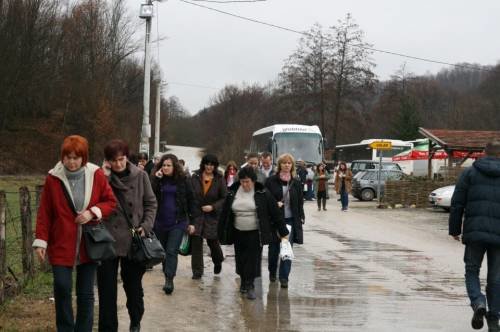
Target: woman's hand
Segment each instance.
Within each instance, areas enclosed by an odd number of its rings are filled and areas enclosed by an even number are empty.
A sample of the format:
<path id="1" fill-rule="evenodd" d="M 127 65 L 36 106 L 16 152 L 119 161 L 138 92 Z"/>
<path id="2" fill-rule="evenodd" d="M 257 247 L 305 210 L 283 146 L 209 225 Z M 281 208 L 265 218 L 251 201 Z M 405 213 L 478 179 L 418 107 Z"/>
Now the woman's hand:
<path id="1" fill-rule="evenodd" d="M 111 172 L 111 167 L 110 163 L 106 160 L 104 160 L 102 165 L 101 167 L 106 177 L 110 176 Z"/>
<path id="2" fill-rule="evenodd" d="M 277 204 L 279 208 L 282 208 L 284 204 L 282 201 L 278 201 Z"/>
<path id="3" fill-rule="evenodd" d="M 193 235 L 195 231 L 195 226 L 193 225 L 189 225 L 187 228 L 187 232 L 189 235 Z"/>
<path id="4" fill-rule="evenodd" d="M 45 260 L 46 253 L 46 249 L 41 247 L 37 247 L 36 249 L 35 247 L 35 252 L 37 256 L 40 261 L 40 262 L 44 262 Z"/>
<path id="5" fill-rule="evenodd" d="M 155 175 L 157 178 L 161 178 L 163 177 L 163 173 L 161 169 L 159 170 L 155 173 Z"/>
<path id="6" fill-rule="evenodd" d="M 79 214 L 75 219 L 75 223 L 80 224 L 85 224 L 94 218 L 94 215 L 88 210 L 87 210 L 82 213 Z"/>
<path id="7" fill-rule="evenodd" d="M 202 211 L 206 213 L 212 212 L 213 210 L 213 206 L 211 205 L 205 205 L 201 207 Z"/>
<path id="8" fill-rule="evenodd" d="M 145 231 L 142 227 L 139 227 L 134 230 L 141 236 L 139 237 L 144 237 L 146 236 Z"/>
<path id="9" fill-rule="evenodd" d="M 287 236 L 281 237 L 281 241 L 288 241 L 288 234 Z"/>

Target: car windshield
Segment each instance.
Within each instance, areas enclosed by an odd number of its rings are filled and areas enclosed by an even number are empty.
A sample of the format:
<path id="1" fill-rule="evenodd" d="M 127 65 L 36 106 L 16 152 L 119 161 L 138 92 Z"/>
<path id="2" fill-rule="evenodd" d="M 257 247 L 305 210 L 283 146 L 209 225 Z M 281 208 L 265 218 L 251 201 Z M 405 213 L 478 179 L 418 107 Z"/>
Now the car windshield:
<path id="1" fill-rule="evenodd" d="M 321 136 L 313 133 L 277 133 L 274 138 L 276 142 L 276 147 L 278 156 L 284 153 L 290 153 L 296 160 L 300 159 L 307 162 L 316 164 L 322 162 L 322 157 Z"/>

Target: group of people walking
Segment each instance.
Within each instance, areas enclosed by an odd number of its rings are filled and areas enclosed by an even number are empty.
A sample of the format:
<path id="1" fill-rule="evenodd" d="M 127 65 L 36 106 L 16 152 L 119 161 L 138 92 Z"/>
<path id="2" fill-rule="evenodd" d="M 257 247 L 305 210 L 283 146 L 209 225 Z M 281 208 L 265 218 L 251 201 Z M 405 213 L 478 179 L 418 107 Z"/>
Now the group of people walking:
<path id="1" fill-rule="evenodd" d="M 36 238 L 32 246 L 40 260 L 48 259 L 52 266 L 56 312 L 57 331 L 91 331 L 93 325 L 94 285 L 97 281 L 99 305 L 98 331 L 118 331 L 117 304 L 118 270 L 126 293 L 126 304 L 130 319 L 130 331 L 139 331 L 144 309 L 144 295 L 142 280 L 147 267 L 130 259 L 129 253 L 132 242 L 132 231 L 144 237 L 154 232 L 160 241 L 166 253 L 162 268 L 165 277 L 164 292 L 170 295 L 174 290 L 174 280 L 177 268 L 179 246 L 185 234 L 190 234 L 192 279 L 200 279 L 204 273 L 203 254 L 203 240 L 209 245 L 215 275 L 221 273 L 224 257 L 221 244 L 234 245 L 237 275 L 241 278 L 240 292 L 255 300 L 254 279 L 261 276 L 262 246 L 269 245 L 268 260 L 269 279 L 272 283 L 279 279 L 280 286 L 287 289 L 292 260 L 279 260 L 280 244 L 303 243 L 302 225 L 305 221 L 302 186 L 297 177 L 294 158 L 288 154 L 280 156 L 276 171 L 272 166 L 271 155 L 264 156 L 263 167 L 251 157 L 247 166 L 238 170 L 236 163 L 228 163 L 225 174 L 219 173 L 217 156 L 208 154 L 202 158 L 199 170 L 188 175 L 174 154 L 165 154 L 151 167 L 150 175 L 144 170 L 148 164 L 144 159 L 138 166 L 129 160 L 130 152 L 127 143 L 118 139 L 108 142 L 103 150 L 104 160 L 102 167 L 90 163 L 88 141 L 83 137 L 74 135 L 65 138 L 61 148 L 60 160 L 46 178 L 36 224 Z M 90 260 L 82 233 L 85 224 L 102 223 L 115 239 L 114 246 L 116 257 L 98 262 Z M 75 320 L 72 308 L 72 291 L 73 271 L 76 271 L 76 286 L 77 308 Z"/>

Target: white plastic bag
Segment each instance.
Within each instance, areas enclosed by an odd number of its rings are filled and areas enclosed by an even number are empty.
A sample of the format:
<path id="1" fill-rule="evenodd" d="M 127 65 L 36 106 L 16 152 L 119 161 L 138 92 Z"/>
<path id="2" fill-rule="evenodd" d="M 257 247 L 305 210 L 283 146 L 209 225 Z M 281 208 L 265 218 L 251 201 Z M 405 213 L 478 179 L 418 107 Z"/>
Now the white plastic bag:
<path id="1" fill-rule="evenodd" d="M 293 252 L 291 243 L 287 240 L 282 240 L 280 244 L 280 252 L 279 256 L 281 260 L 291 260 L 291 262 L 294 258 L 294 254 Z"/>

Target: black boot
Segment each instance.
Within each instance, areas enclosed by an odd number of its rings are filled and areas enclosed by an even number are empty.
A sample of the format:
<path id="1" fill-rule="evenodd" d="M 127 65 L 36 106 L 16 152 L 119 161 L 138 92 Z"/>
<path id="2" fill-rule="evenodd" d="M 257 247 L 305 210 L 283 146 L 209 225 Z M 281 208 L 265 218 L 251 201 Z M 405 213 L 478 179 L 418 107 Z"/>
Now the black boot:
<path id="1" fill-rule="evenodd" d="M 486 317 L 488 328 L 488 332 L 500 332 L 500 330 L 499 319 L 491 314 L 492 313 L 488 313 L 487 312 Z"/>
<path id="2" fill-rule="evenodd" d="M 484 303 L 479 303 L 472 306 L 474 312 L 473 317 L 471 321 L 471 325 L 473 329 L 480 329 L 483 327 L 484 323 L 484 318 L 486 314 L 486 307 Z"/>
<path id="3" fill-rule="evenodd" d="M 168 295 L 169 295 L 173 292 L 174 288 L 173 278 L 166 277 L 165 280 L 165 284 L 163 288 L 164 292 Z"/>
<path id="4" fill-rule="evenodd" d="M 140 332 L 140 324 L 131 324 L 130 327 L 129 331 L 132 332 Z"/>
<path id="5" fill-rule="evenodd" d="M 240 293 L 244 294 L 245 293 L 247 292 L 247 284 L 246 280 L 241 279 L 240 284 Z"/>

